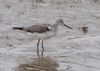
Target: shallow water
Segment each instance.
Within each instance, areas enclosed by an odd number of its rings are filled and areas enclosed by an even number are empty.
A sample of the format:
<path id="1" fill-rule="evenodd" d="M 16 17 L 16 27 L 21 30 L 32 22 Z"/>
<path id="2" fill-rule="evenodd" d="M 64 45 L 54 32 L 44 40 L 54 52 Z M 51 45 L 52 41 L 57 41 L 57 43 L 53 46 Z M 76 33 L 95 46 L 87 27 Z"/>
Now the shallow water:
<path id="1" fill-rule="evenodd" d="M 36 53 L 36 48 L 37 40 L 33 40 L 35 39 L 31 36 L 31 34 L 20 31 L 13 31 L 12 28 L 14 26 L 29 26 L 38 23 L 43 22 L 47 23 L 54 24 L 56 19 L 59 18 L 59 17 L 64 19 L 65 24 L 72 26 L 75 29 L 71 30 L 67 29 L 64 27 L 60 27 L 58 32 L 57 36 L 54 37 L 44 41 L 44 45 L 45 49 L 44 53 L 44 57 L 49 57 L 56 62 L 59 66 L 60 67 L 54 68 L 54 69 L 58 71 L 100 71 L 100 29 L 99 25 L 100 27 L 99 21 L 100 23 L 100 15 L 99 4 L 87 4 L 84 0 L 84 3 L 82 4 L 78 4 L 58 5 L 52 5 L 54 6 L 48 5 L 40 5 L 33 9 L 30 2 L 24 2 L 23 4 L 18 2 L 14 1 L 15 2 L 10 4 L 13 5 L 9 9 L 5 7 L 6 2 L 4 5 L 1 0 L 0 3 L 1 3 L 0 10 L 0 15 L 2 19 L 1 18 L 0 24 L 1 28 L 0 29 L 0 71 L 15 71 L 18 66 L 22 64 L 26 64 L 34 62 L 36 57 L 38 57 Z M 83 26 L 88 26 L 89 30 L 88 33 L 83 33 L 82 29 L 80 29 L 78 28 Z M 41 50 L 41 44 L 40 46 L 40 52 Z"/>

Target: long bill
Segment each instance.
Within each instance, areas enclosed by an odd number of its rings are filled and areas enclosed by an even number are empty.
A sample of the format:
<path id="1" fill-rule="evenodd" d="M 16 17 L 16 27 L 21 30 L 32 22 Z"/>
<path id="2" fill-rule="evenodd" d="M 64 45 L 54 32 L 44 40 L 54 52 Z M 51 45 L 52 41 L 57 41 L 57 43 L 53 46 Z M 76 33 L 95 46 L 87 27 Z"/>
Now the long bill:
<path id="1" fill-rule="evenodd" d="M 70 28 L 68 29 L 73 29 L 73 28 L 69 26 L 64 24 L 64 26 Z"/>

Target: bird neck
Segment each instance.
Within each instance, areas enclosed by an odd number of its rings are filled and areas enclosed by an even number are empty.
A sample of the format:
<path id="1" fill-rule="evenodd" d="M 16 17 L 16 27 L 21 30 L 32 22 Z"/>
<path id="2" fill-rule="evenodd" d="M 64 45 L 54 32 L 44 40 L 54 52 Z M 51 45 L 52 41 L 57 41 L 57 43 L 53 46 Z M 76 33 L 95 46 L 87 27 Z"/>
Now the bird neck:
<path id="1" fill-rule="evenodd" d="M 55 23 L 54 26 L 55 29 L 58 29 L 59 24 L 57 23 Z"/>

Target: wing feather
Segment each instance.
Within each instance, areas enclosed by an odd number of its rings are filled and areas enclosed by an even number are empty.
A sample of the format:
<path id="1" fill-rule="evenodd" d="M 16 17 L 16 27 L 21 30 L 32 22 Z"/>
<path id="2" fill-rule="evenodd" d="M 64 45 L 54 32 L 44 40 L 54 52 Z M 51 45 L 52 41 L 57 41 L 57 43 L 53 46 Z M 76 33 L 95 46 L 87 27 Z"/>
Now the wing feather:
<path id="1" fill-rule="evenodd" d="M 49 26 L 48 24 L 42 24 L 40 25 L 34 25 L 31 27 L 25 28 L 24 31 L 31 32 L 31 33 L 38 32 L 36 33 L 41 33 L 49 31 L 48 25 Z"/>

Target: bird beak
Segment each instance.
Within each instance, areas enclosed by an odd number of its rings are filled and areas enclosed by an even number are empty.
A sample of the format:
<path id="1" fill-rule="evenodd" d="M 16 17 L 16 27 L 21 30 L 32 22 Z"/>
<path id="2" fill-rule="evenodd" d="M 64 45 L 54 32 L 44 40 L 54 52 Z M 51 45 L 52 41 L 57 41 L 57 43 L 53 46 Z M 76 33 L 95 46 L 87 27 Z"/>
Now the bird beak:
<path id="1" fill-rule="evenodd" d="M 70 29 L 71 29 L 73 28 L 69 26 L 64 24 L 64 26 Z"/>

